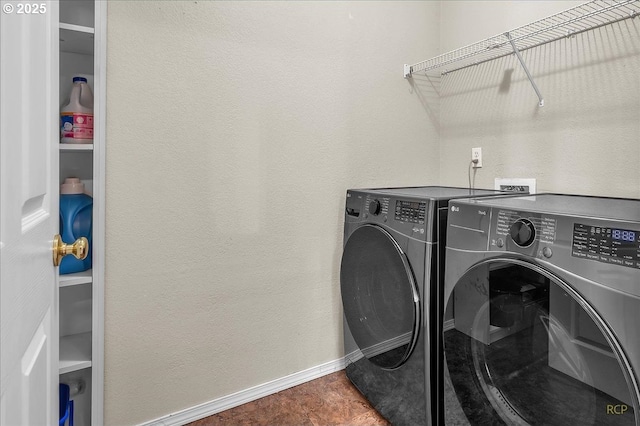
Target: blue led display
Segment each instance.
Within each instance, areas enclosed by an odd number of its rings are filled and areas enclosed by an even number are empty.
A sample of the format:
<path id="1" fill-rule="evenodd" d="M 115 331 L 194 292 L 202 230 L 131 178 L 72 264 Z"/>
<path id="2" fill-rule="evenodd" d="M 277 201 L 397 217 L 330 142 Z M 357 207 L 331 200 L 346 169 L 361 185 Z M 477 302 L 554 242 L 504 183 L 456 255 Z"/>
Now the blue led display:
<path id="1" fill-rule="evenodd" d="M 612 239 L 622 241 L 634 242 L 636 239 L 636 233 L 632 231 L 617 229 L 612 229 Z"/>

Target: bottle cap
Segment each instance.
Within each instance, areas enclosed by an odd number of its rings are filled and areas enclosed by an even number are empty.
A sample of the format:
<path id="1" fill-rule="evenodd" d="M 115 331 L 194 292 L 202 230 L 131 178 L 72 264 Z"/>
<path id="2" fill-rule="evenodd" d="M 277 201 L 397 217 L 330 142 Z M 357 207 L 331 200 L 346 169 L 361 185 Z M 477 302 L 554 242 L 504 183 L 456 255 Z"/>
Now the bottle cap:
<path id="1" fill-rule="evenodd" d="M 87 81 L 88 80 L 84 77 L 77 76 L 73 77 L 73 82 L 82 82 L 86 83 Z"/>
<path id="2" fill-rule="evenodd" d="M 60 188 L 60 194 L 80 194 L 84 193 L 84 185 L 79 178 L 72 177 L 70 178 L 66 178 L 64 182 Z"/>

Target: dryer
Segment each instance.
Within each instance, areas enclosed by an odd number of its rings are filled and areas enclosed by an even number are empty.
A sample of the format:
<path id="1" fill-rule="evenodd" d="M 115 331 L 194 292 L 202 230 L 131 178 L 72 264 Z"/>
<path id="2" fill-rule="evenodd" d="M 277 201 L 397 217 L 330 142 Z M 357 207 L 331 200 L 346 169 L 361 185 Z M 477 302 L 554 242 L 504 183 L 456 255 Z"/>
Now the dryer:
<path id="1" fill-rule="evenodd" d="M 431 355 L 438 352 L 437 339 L 431 339 L 432 335 L 439 336 L 439 321 L 437 295 L 437 286 L 442 283 L 443 252 L 448 201 L 455 198 L 474 196 L 497 196 L 506 192 L 432 186 L 426 187 L 348 190 L 346 196 L 344 235 L 344 249 L 341 264 L 340 278 L 344 315 L 344 338 L 347 377 L 383 416 L 396 425 L 432 425 L 431 397 L 435 395 L 436 359 Z"/>
<path id="2" fill-rule="evenodd" d="M 443 299 L 453 314 L 452 325 L 444 328 L 444 385 L 438 416 L 438 424 L 455 425 L 639 425 L 640 317 L 640 200 L 547 194 L 497 199 L 454 200 L 450 202 L 446 253 L 447 259 Z"/>

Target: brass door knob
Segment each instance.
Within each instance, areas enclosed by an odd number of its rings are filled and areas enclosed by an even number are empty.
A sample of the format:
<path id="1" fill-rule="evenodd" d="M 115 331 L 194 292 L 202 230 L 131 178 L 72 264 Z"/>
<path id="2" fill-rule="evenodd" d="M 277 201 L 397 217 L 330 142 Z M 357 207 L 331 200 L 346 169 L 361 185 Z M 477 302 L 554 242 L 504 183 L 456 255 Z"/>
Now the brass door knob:
<path id="1" fill-rule="evenodd" d="M 53 262 L 54 266 L 59 266 L 63 257 L 72 253 L 78 260 L 83 260 L 87 257 L 89 249 L 89 244 L 87 238 L 83 237 L 78 238 L 73 244 L 67 244 L 63 242 L 59 234 L 54 236 L 53 245 Z"/>

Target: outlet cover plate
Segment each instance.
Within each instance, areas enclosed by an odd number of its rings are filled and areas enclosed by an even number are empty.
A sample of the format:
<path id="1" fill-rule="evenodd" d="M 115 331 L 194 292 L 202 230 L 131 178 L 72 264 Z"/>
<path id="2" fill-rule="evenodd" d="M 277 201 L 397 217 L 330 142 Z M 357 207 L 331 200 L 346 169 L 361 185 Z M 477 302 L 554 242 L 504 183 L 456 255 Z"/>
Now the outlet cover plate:
<path id="1" fill-rule="evenodd" d="M 483 167 L 482 160 L 482 148 L 480 147 L 475 147 L 477 148 L 472 148 L 472 155 L 471 160 L 477 160 L 477 162 L 473 164 L 472 168 L 481 168 Z"/>

